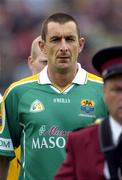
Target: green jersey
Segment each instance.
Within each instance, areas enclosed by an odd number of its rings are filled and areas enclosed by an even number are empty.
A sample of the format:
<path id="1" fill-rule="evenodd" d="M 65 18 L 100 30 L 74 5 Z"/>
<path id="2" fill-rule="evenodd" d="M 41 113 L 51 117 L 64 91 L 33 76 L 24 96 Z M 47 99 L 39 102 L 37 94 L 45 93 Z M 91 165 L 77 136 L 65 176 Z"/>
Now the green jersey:
<path id="1" fill-rule="evenodd" d="M 20 145 L 21 147 L 21 163 L 20 180 L 52 180 L 57 170 L 61 164 L 65 157 L 65 149 L 66 139 L 69 132 L 77 128 L 83 127 L 93 123 L 98 118 L 104 117 L 108 114 L 103 100 L 102 87 L 102 81 L 94 75 L 90 74 L 84 70 L 79 66 L 78 72 L 71 85 L 67 87 L 64 91 L 61 91 L 52 85 L 48 77 L 47 72 L 47 67 L 38 75 L 23 79 L 11 85 L 6 92 L 4 96 L 4 102 L 2 106 L 2 127 L 0 137 L 0 154 L 11 157 L 15 157 L 14 149 Z"/>

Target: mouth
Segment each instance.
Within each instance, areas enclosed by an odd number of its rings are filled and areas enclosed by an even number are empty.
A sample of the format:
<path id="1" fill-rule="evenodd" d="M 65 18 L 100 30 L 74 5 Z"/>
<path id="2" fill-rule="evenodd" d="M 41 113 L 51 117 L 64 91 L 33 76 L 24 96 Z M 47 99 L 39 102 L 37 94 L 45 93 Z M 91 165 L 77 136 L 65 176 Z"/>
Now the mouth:
<path id="1" fill-rule="evenodd" d="M 69 57 L 59 57 L 58 59 L 58 63 L 63 64 L 67 64 L 69 61 Z"/>
<path id="2" fill-rule="evenodd" d="M 69 58 L 71 57 L 67 55 L 63 56 L 64 55 L 60 56 L 57 56 L 57 58 Z"/>
<path id="3" fill-rule="evenodd" d="M 60 61 L 65 61 L 70 59 L 70 57 L 68 56 L 59 56 L 56 58 L 62 60 Z"/>

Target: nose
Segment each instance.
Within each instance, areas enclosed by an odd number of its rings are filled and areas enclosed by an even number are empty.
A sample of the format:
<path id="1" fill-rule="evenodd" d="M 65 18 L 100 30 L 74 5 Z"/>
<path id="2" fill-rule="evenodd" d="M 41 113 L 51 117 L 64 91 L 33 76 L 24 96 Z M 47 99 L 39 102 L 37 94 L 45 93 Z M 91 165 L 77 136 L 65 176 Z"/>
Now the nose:
<path id="1" fill-rule="evenodd" d="M 60 47 L 60 51 L 65 53 L 66 52 L 68 51 L 68 47 L 65 39 L 62 39 L 61 42 Z"/>

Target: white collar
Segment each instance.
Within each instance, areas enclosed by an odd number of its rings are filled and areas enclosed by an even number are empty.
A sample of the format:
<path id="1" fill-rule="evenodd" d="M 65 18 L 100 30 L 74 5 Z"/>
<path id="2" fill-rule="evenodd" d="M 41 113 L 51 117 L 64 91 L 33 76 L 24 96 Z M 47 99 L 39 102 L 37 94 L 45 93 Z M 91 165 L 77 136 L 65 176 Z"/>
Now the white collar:
<path id="1" fill-rule="evenodd" d="M 117 122 L 114 118 L 110 116 L 109 118 L 110 120 L 110 125 L 113 137 L 113 141 L 115 145 L 117 145 L 119 137 L 122 132 L 122 125 Z"/>
<path id="2" fill-rule="evenodd" d="M 77 84 L 86 84 L 87 78 L 87 71 L 85 71 L 82 67 L 81 69 L 81 65 L 78 63 L 77 62 L 78 66 L 78 71 L 75 77 L 72 82 L 72 83 Z M 39 84 L 52 84 L 52 83 L 49 79 L 47 71 L 48 70 L 48 66 L 45 66 L 43 70 L 39 73 Z"/>

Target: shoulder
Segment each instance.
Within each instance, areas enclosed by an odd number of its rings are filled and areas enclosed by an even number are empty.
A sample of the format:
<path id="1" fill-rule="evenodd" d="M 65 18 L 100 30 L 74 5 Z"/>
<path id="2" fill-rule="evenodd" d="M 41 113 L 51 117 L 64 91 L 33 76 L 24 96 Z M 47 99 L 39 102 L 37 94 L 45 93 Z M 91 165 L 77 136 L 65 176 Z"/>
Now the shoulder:
<path id="1" fill-rule="evenodd" d="M 103 79 L 100 77 L 94 74 L 88 72 L 88 80 L 98 83 L 103 84 Z"/>
<path id="2" fill-rule="evenodd" d="M 16 89 L 21 89 L 22 88 L 23 89 L 27 87 L 27 86 L 32 84 L 33 82 L 37 82 L 38 80 L 38 74 L 36 75 L 27 77 L 13 83 L 8 87 L 4 94 L 4 97 L 5 99 L 7 95 L 12 92 L 18 90 Z"/>

